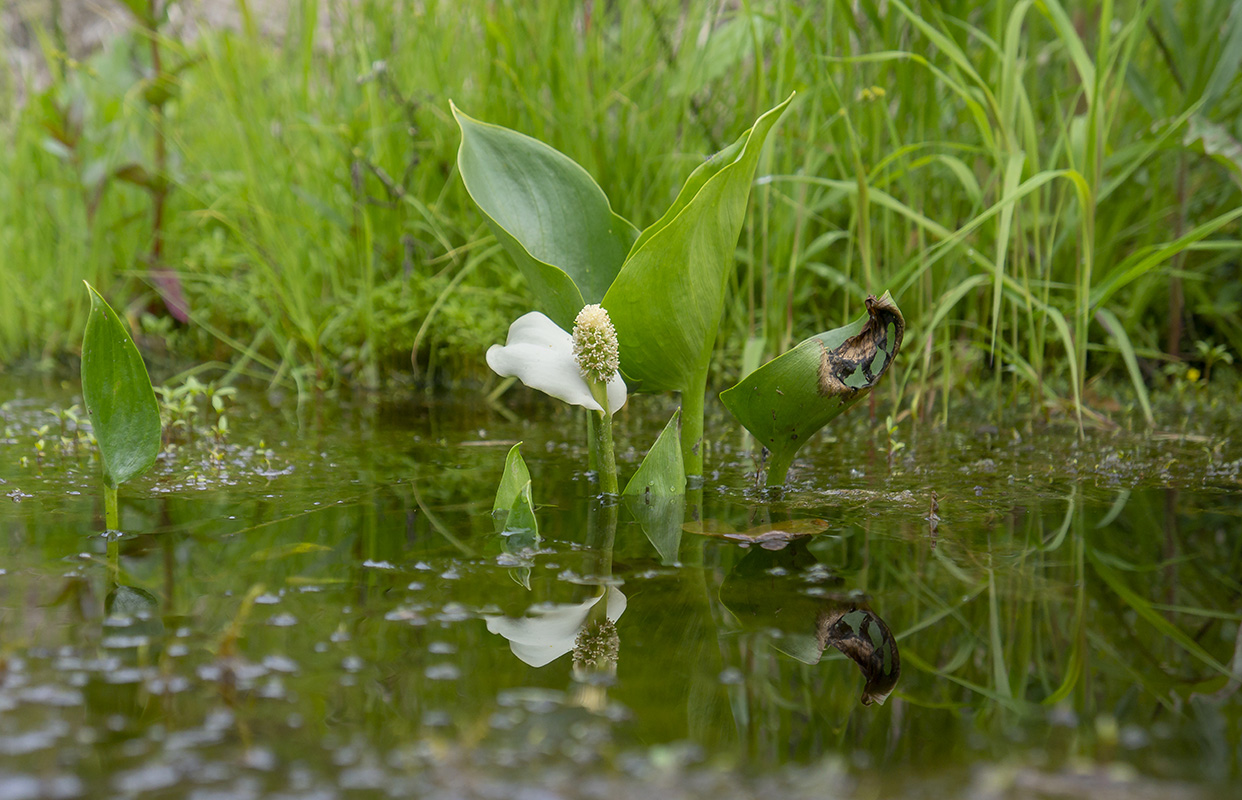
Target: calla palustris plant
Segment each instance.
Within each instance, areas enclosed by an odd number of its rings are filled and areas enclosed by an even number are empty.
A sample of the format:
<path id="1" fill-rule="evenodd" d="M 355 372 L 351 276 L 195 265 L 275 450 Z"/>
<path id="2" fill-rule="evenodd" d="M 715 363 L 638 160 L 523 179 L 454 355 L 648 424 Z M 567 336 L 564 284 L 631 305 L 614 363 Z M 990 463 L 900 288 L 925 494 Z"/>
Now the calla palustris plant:
<path id="1" fill-rule="evenodd" d="M 584 304 L 598 303 L 609 312 L 618 334 L 622 374 L 637 391 L 680 391 L 683 405 L 681 445 L 688 475 L 703 475 L 702 432 L 707 373 L 755 169 L 763 143 L 793 96 L 761 116 L 746 134 L 694 170 L 667 212 L 642 232 L 613 212 L 603 191 L 579 164 L 545 144 L 506 128 L 477 121 L 452 107 L 463 136 L 457 161 L 465 186 L 497 237 L 525 275 L 541 308 L 562 328 L 568 328 Z"/>
<path id="2" fill-rule="evenodd" d="M 719 395 L 723 404 L 769 452 L 766 483 L 770 487 L 782 487 L 796 452 L 822 427 L 867 395 L 887 370 L 901 348 L 905 320 L 887 292 L 879 299 L 867 297 L 865 315 L 849 325 L 813 336 L 746 376 L 740 383 Z"/>
<path id="3" fill-rule="evenodd" d="M 144 363 L 123 323 L 98 292 L 87 283 L 92 306 L 85 329 L 82 350 L 81 377 L 84 403 L 91 419 L 92 428 L 99 448 L 105 486 L 106 525 L 109 530 L 118 529 L 117 490 L 119 485 L 146 471 L 157 459 L 161 442 L 161 425 L 157 401 Z"/>

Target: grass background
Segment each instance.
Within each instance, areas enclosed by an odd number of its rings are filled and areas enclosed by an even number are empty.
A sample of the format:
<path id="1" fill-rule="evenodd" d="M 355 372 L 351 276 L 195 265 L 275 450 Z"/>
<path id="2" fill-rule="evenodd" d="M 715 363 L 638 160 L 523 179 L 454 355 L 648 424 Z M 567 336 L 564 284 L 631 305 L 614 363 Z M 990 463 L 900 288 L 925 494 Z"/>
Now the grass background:
<path id="1" fill-rule="evenodd" d="M 1151 419 L 1149 389 L 1217 381 L 1242 342 L 1242 282 L 1238 281 L 1242 199 L 1242 8 L 1230 2 L 1057 3 L 693 2 L 294 0 L 283 18 L 258 19 L 239 1 L 234 26 L 195 29 L 181 22 L 202 9 L 186 1 L 150 32 L 137 25 L 91 55 L 73 55 L 48 15 L 21 25 L 51 76 L 46 88 L 0 81 L 0 250 L 5 288 L 0 294 L 0 369 L 72 361 L 89 307 L 80 280 L 89 279 L 136 323 L 150 359 L 200 362 L 303 390 L 417 381 L 425 387 L 488 380 L 481 352 L 533 303 L 518 272 L 494 243 L 455 172 L 457 130 L 447 109 L 450 98 L 470 115 L 539 137 L 579 161 L 608 193 L 615 210 L 641 227 L 659 218 L 692 168 L 794 90 L 799 93 L 760 162 L 710 386 L 725 389 L 746 369 L 811 335 L 856 317 L 866 294 L 891 290 L 909 322 L 902 368 L 884 390 L 898 408 L 934 420 L 965 396 L 1036 411 L 1134 411 Z M 190 321 L 172 319 L 151 276 L 160 267 L 176 271 Z M 159 247 L 153 249 L 153 186 L 168 189 Z M 171 99 L 153 103 L 153 83 Z M 13 26 L 0 49 L 16 47 Z"/>

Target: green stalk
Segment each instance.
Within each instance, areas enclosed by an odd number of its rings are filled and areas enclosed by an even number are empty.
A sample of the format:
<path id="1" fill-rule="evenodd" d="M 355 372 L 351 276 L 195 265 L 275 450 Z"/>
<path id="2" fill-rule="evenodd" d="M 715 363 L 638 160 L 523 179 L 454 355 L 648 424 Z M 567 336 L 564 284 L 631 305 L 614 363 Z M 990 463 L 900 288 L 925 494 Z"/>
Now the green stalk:
<path id="1" fill-rule="evenodd" d="M 703 447 L 704 411 L 707 375 L 705 370 L 692 380 L 689 387 L 681 393 L 682 412 L 681 417 L 681 442 L 686 474 L 688 478 L 702 477 L 704 460 Z"/>
<path id="2" fill-rule="evenodd" d="M 119 516 L 118 511 L 117 488 L 111 486 L 105 485 L 104 490 L 106 524 L 106 530 L 110 531 L 119 530 Z"/>
<path id="3" fill-rule="evenodd" d="M 794 457 L 795 451 L 790 451 L 785 454 L 770 453 L 766 467 L 765 488 L 771 490 L 784 488 Z"/>
<path id="4" fill-rule="evenodd" d="M 608 405 L 606 384 L 588 380 L 592 395 L 604 410 L 600 412 L 590 412 L 593 417 L 591 428 L 594 436 L 593 449 L 596 454 L 600 489 L 603 494 L 617 496 L 619 492 L 612 433 L 612 417 L 607 411 Z"/>

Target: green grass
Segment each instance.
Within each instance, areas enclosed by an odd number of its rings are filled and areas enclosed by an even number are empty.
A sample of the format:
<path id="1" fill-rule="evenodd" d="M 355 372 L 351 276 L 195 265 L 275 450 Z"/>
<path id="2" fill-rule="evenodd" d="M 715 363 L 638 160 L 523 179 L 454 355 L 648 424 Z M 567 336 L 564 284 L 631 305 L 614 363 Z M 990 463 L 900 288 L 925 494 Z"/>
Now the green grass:
<path id="1" fill-rule="evenodd" d="M 794 89 L 799 93 L 761 162 L 710 386 L 725 389 L 750 360 L 776 355 L 807 336 L 855 317 L 866 294 L 891 290 L 910 323 L 903 368 L 885 396 L 922 418 L 946 417 L 963 388 L 985 385 L 997 409 L 1017 401 L 1034 413 L 1081 409 L 1101 375 L 1128 389 L 1121 402 L 1145 411 L 1147 387 L 1162 384 L 1161 361 L 1196 352 L 1196 340 L 1242 352 L 1242 285 L 1239 274 L 1242 21 L 1224 3 L 912 3 L 837 3 L 596 3 L 506 3 L 373 0 L 338 5 L 294 2 L 283 39 L 262 36 L 255 25 L 163 46 L 173 64 L 192 58 L 164 123 L 173 180 L 163 257 L 184 281 L 194 323 L 169 339 L 178 358 L 233 360 L 273 381 L 309 388 L 411 376 L 433 383 L 482 378 L 482 352 L 531 301 L 519 276 L 491 239 L 455 173 L 456 130 L 448 111 L 449 98 L 472 116 L 538 136 L 580 162 L 605 189 L 619 213 L 642 227 L 659 217 L 692 167 Z M 75 351 L 87 309 L 71 288 L 90 278 L 120 306 L 161 312 L 140 259 L 150 241 L 149 200 L 133 187 L 112 181 L 91 214 L 93 176 L 153 142 L 154 118 L 135 90 L 147 48 L 134 36 L 76 66 L 57 59 L 54 87 L 0 121 L 0 243 L 14 290 L 0 294 L 0 364 L 32 357 L 59 359 Z M 83 109 L 81 137 L 67 153 L 45 144 L 58 107 Z M 332 7 L 332 42 L 305 20 Z"/>

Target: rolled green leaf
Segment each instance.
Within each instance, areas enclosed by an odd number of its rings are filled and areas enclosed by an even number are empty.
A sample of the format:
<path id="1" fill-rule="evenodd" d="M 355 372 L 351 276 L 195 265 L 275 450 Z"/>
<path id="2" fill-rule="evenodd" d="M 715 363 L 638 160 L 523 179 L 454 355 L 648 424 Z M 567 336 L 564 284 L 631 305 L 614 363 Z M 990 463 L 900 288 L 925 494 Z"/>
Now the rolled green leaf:
<path id="1" fill-rule="evenodd" d="M 99 448 L 106 488 L 112 489 L 147 470 L 155 461 L 161 445 L 161 425 L 157 401 L 144 363 L 123 323 L 103 298 L 87 283 L 91 301 L 91 310 L 85 330 L 82 351 L 81 376 L 84 401 Z"/>
<path id="2" fill-rule="evenodd" d="M 580 165 L 547 144 L 509 129 L 475 120 L 452 105 L 462 136 L 457 163 L 467 190 L 484 215 L 491 229 L 526 277 L 539 307 L 563 329 L 571 330 L 575 316 L 586 303 L 600 303 L 617 274 L 639 232 L 632 224 L 613 212 L 602 189 Z"/>
<path id="3" fill-rule="evenodd" d="M 866 301 L 867 314 L 850 325 L 813 336 L 777 358 L 771 360 L 719 396 L 723 404 L 769 452 L 767 485 L 782 486 L 796 452 L 821 428 L 867 395 L 887 370 L 899 352 L 904 334 L 904 319 L 887 291 L 879 300 L 869 296 Z"/>
<path id="4" fill-rule="evenodd" d="M 793 97 L 764 114 L 739 140 L 695 169 L 666 213 L 642 233 L 602 302 L 618 331 L 623 374 L 640 382 L 642 391 L 686 391 L 698 376 L 706 373 L 721 318 L 728 278 L 735 266 L 735 252 L 760 151 L 767 136 Z"/>

